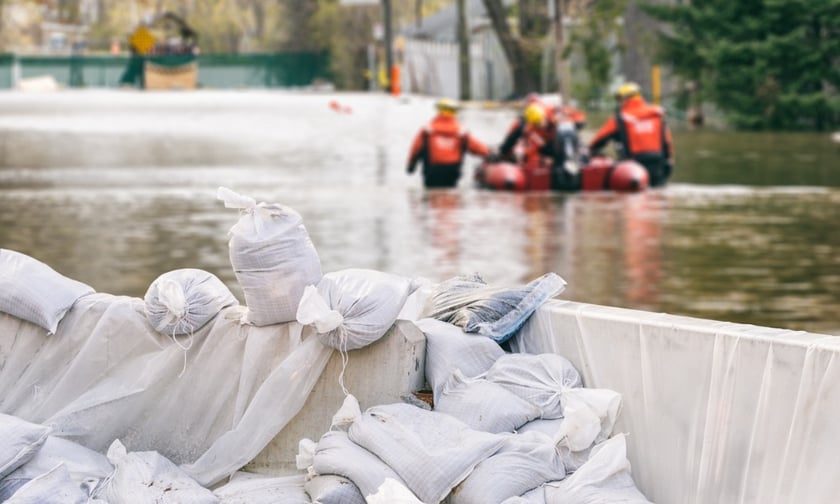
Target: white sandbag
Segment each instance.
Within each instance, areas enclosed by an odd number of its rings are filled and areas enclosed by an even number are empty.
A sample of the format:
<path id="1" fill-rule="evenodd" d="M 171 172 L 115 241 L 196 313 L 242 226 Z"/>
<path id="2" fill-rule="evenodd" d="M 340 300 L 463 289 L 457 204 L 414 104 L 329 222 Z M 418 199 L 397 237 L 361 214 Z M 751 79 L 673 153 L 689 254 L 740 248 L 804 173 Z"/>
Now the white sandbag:
<path id="1" fill-rule="evenodd" d="M 372 407 L 365 411 L 349 428 L 350 439 L 372 452 L 396 472 L 419 499 L 426 504 L 435 504 L 441 501 L 453 487 L 466 478 L 477 464 L 497 451 L 504 441 L 502 436 L 473 430 L 462 422 L 447 414 L 426 410 L 405 404 L 397 403 Z"/>
<path id="2" fill-rule="evenodd" d="M 499 504 L 507 499 L 519 496 L 548 482 L 561 480 L 565 477 L 566 471 L 561 457 L 549 437 L 537 432 L 527 434 L 511 434 L 505 436 L 505 442 L 497 453 L 480 462 L 468 477 L 452 491 L 450 498 L 451 504 Z"/>
<path id="3" fill-rule="evenodd" d="M 540 432 L 548 436 L 554 440 L 563 460 L 567 473 L 573 473 L 583 465 L 589 459 L 591 446 L 583 450 L 574 451 L 569 448 L 564 435 L 564 424 L 566 418 L 558 419 L 536 419 L 521 426 L 517 431 L 519 433 Z"/>
<path id="4" fill-rule="evenodd" d="M 98 499 L 90 499 L 90 497 L 71 476 L 64 464 L 58 464 L 49 471 L 34 478 L 18 489 L 11 498 L 5 501 L 6 504 L 110 504 Z"/>
<path id="5" fill-rule="evenodd" d="M 31 481 L 31 478 L 15 478 L 7 477 L 7 478 L 0 480 L 0 503 L 6 502 L 10 498 L 23 486 L 27 483 Z"/>
<path id="6" fill-rule="evenodd" d="M 544 486 L 540 486 L 520 496 L 512 497 L 502 501 L 502 504 L 546 504 L 545 497 Z"/>
<path id="7" fill-rule="evenodd" d="M 565 289 L 566 281 L 554 273 L 547 273 L 525 285 L 512 287 L 487 285 L 479 275 L 459 276 L 438 284 L 428 299 L 422 315 L 455 324 L 469 333 L 477 333 L 491 338 L 499 343 L 503 343 L 515 335 L 537 308 L 545 301 L 561 293 Z"/>
<path id="8" fill-rule="evenodd" d="M 390 467 L 373 453 L 351 440 L 346 432 L 340 431 L 331 431 L 324 434 L 317 443 L 312 468 L 315 474 L 322 475 L 332 474 L 345 477 L 352 481 L 358 488 L 362 495 L 369 495 L 375 493 L 384 481 L 389 478 L 405 485 L 401 477 Z"/>
<path id="9" fill-rule="evenodd" d="M 2 479 L 33 458 L 45 442 L 51 431 L 50 427 L 29 422 L 17 417 L 0 413 L 0 479 Z"/>
<path id="10" fill-rule="evenodd" d="M 367 504 L 425 504 L 419 500 L 406 488 L 394 480 L 387 479 L 380 487 L 376 493 L 366 497 Z"/>
<path id="11" fill-rule="evenodd" d="M 543 412 L 543 418 L 559 418 L 563 417 L 562 404 L 562 394 L 565 389 L 573 387 L 581 387 L 582 383 L 580 375 L 571 362 L 558 354 L 527 354 L 515 353 L 505 355 L 499 358 L 487 372 L 486 378 L 507 388 L 519 396 L 540 407 Z"/>
<path id="12" fill-rule="evenodd" d="M 417 321 L 421 318 L 429 299 L 434 293 L 437 284 L 428 278 L 420 277 L 415 277 L 414 282 L 417 287 L 408 297 L 403 307 L 398 315 L 398 319 L 402 320 Z"/>
<path id="13" fill-rule="evenodd" d="M 306 287 L 296 314 L 296 320 L 303 325 L 311 325 L 316 328 L 320 341 L 325 345 L 343 351 L 361 348 L 375 342 L 385 334 L 395 322 L 408 296 L 417 287 L 409 278 L 368 269 L 348 269 L 325 274 L 315 287 Z"/>
<path id="14" fill-rule="evenodd" d="M 114 468 L 105 455 L 85 447 L 77 443 L 51 434 L 41 447 L 31 459 L 10 474 L 0 482 L 0 502 L 2 502 L 3 486 L 13 481 L 26 482 L 33 480 L 49 472 L 57 466 L 62 465 L 69 478 L 79 487 L 93 489 L 113 472 Z"/>
<path id="15" fill-rule="evenodd" d="M 631 474 L 631 467 L 626 455 L 626 440 L 624 434 L 619 434 L 592 449 L 590 460 L 563 481 L 549 483 L 545 485 L 546 504 L 651 504 L 636 486 Z"/>
<path id="16" fill-rule="evenodd" d="M 466 378 L 460 370 L 456 369 L 443 389 L 435 400 L 435 411 L 448 414 L 462 421 L 475 430 L 493 433 L 511 433 L 526 423 L 540 417 L 542 412 L 539 408 L 500 385 L 482 378 Z"/>
<path id="17" fill-rule="evenodd" d="M 0 311 L 37 325 L 47 330 L 49 334 L 54 334 L 59 323 L 66 313 L 80 297 L 95 292 L 93 288 L 81 282 L 65 277 L 44 263 L 34 258 L 18 252 L 6 249 L 0 249 Z"/>
<path id="18" fill-rule="evenodd" d="M 345 477 L 336 475 L 315 475 L 308 478 L 304 484 L 304 488 L 311 501 L 312 504 L 366 504 L 366 500 L 357 486 L 349 479 Z"/>
<path id="19" fill-rule="evenodd" d="M 215 489 L 212 493 L 219 498 L 221 504 L 311 504 L 304 490 L 304 475 L 270 476 L 239 471 L 230 477 L 229 482 Z"/>
<path id="20" fill-rule="evenodd" d="M 563 405 L 564 421 L 558 434 L 557 444 L 562 444 L 568 447 L 571 451 L 575 452 L 584 450 L 607 439 L 612 433 L 621 405 L 621 396 L 617 392 L 606 389 L 580 388 L 568 388 L 563 393 Z"/>
<path id="21" fill-rule="evenodd" d="M 225 284 L 217 277 L 211 273 L 200 269 L 185 268 L 170 271 L 161 275 L 151 283 L 144 297 L 145 313 L 150 323 L 158 332 L 168 335 L 181 335 L 192 334 L 214 318 L 224 308 L 238 304 L 236 299 Z"/>
<path id="22" fill-rule="evenodd" d="M 94 496 L 102 499 L 111 504 L 135 504 L 143 502 L 152 502 L 162 504 L 216 504 L 221 502 L 211 491 L 203 487 L 190 477 L 171 461 L 154 451 L 128 452 L 119 440 L 115 440 L 108 449 L 107 456 L 109 460 L 115 467 L 114 473 L 96 489 Z"/>
<path id="23" fill-rule="evenodd" d="M 230 230 L 229 252 L 230 260 L 239 283 L 242 288 L 248 310 L 247 322 L 260 326 L 293 321 L 305 286 L 317 284 L 322 275 L 319 257 L 299 214 L 291 208 L 279 204 L 257 203 L 254 199 L 240 195 L 221 186 L 218 191 L 218 198 L 224 201 L 226 208 L 239 208 L 242 212 L 240 219 Z"/>
<path id="24" fill-rule="evenodd" d="M 621 396 L 617 392 L 606 389 L 580 388 L 567 388 L 562 393 L 564 419 L 537 419 L 518 428 L 520 433 L 536 431 L 549 435 L 562 454 L 568 471 L 573 472 L 589 459 L 591 447 L 605 440 L 611 435 L 621 406 Z"/>
<path id="25" fill-rule="evenodd" d="M 434 401 L 437 402 L 439 392 L 449 379 L 454 369 L 458 369 L 467 377 L 476 377 L 486 372 L 498 358 L 505 354 L 504 350 L 493 340 L 485 336 L 466 333 L 456 325 L 431 318 L 424 318 L 414 323 L 426 335 L 426 348 L 425 371 L 426 380 L 433 392 Z"/>

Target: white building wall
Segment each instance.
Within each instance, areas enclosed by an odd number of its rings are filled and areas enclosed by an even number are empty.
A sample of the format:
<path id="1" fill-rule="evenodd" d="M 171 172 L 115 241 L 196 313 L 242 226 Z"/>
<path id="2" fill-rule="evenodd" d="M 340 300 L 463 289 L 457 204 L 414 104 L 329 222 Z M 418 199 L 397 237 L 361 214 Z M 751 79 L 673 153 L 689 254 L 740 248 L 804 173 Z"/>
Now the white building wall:
<path id="1" fill-rule="evenodd" d="M 459 98 L 458 44 L 454 43 L 406 38 L 402 76 L 402 88 L 408 93 L 455 98 Z M 487 29 L 473 34 L 470 51 L 471 99 L 478 100 L 498 100 L 507 98 L 513 91 L 513 81 L 509 65 L 496 36 L 491 30 Z"/>

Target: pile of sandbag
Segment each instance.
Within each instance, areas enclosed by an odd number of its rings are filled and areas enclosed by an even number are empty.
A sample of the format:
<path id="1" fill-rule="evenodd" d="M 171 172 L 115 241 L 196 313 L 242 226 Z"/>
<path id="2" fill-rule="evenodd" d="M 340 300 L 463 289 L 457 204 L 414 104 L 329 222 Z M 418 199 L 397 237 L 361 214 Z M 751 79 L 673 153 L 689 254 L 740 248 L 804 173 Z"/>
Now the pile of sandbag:
<path id="1" fill-rule="evenodd" d="M 288 504 L 306 504 L 310 502 L 304 490 L 303 475 L 272 477 L 236 473 L 225 483 L 212 490 L 203 487 L 175 464 L 155 451 L 129 452 L 118 439 L 112 443 L 105 455 L 51 433 L 50 427 L 29 422 L 13 416 L 0 414 L 0 502 L 7 504 L 130 504 L 149 503 L 174 504 L 267 504 L 281 502 Z"/>
<path id="2" fill-rule="evenodd" d="M 614 502 L 645 504 L 649 502 L 634 484 L 626 454 L 626 443 L 623 434 L 612 435 L 622 399 L 614 390 L 584 388 L 579 373 L 569 361 L 560 355 L 506 353 L 492 338 L 468 333 L 451 323 L 429 318 L 415 322 L 427 337 L 426 376 L 434 401 L 428 408 L 404 403 L 377 405 L 362 412 L 351 395 L 334 418 L 331 430 L 317 440 L 301 440 L 298 467 L 307 471 L 306 489 L 313 503 L 382 503 L 469 504 L 562 503 L 603 504 Z"/>
<path id="3" fill-rule="evenodd" d="M 414 320 L 426 337 L 425 373 L 433 401 L 377 405 L 362 411 L 351 393 L 332 421 L 333 427 L 316 441 L 301 439 L 298 465 L 307 475 L 273 477 L 237 472 L 277 434 L 306 398 L 313 379 L 297 382 L 296 400 L 283 402 L 285 409 L 269 418 L 262 417 L 272 392 L 254 393 L 238 402 L 223 430 L 210 425 L 199 447 L 184 439 L 184 449 L 130 450 L 105 427 L 96 451 L 77 444 L 44 426 L 0 415 L 0 449 L 0 493 L 0 502 L 171 502 L 188 503 L 233 502 L 338 503 L 565 503 L 648 502 L 633 484 L 623 435 L 612 435 L 621 400 L 615 391 L 584 388 L 579 372 L 563 356 L 508 353 L 503 346 L 542 303 L 562 292 L 566 282 L 552 272 L 518 287 L 489 286 L 477 275 L 457 277 L 438 284 L 363 268 L 322 273 L 319 258 L 299 214 L 285 206 L 260 202 L 220 187 L 218 197 L 242 213 L 230 232 L 229 259 L 246 300 L 242 306 L 219 278 L 199 269 L 180 269 L 164 273 L 151 283 L 142 301 L 142 319 L 122 328 L 125 333 L 152 331 L 156 339 L 143 343 L 153 347 L 168 338 L 184 352 L 181 374 L 169 373 L 173 359 L 160 355 L 155 368 L 143 363 L 143 372 L 164 371 L 179 380 L 187 369 L 187 355 L 199 334 L 197 355 L 210 336 L 236 344 L 230 325 L 262 327 L 295 321 L 316 336 L 302 345 L 300 332 L 288 336 L 292 358 L 269 376 L 258 373 L 248 379 L 279 388 L 288 377 L 319 373 L 328 357 L 310 346 L 347 352 L 370 345 L 385 335 L 399 317 Z M 91 287 L 64 277 L 36 259 L 0 248 L 0 310 L 54 334 L 67 313 L 73 309 L 86 296 L 96 294 Z M 80 403 L 78 415 L 61 428 L 83 440 L 96 425 L 84 420 L 117 401 Z M 163 390 L 159 379 L 148 378 L 149 383 L 117 396 L 141 420 L 142 395 Z M 125 445 L 145 439 L 139 432 L 126 432 Z M 174 394 L 166 405 L 179 403 Z"/>

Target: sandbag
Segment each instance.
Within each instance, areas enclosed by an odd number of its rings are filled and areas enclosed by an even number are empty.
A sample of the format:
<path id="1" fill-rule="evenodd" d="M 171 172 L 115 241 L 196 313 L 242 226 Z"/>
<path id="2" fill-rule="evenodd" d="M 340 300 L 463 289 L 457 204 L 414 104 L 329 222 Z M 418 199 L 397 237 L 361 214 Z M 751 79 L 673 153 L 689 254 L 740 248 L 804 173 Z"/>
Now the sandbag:
<path id="1" fill-rule="evenodd" d="M 225 284 L 217 277 L 211 273 L 200 269 L 185 268 L 170 271 L 161 275 L 151 283 L 144 297 L 144 309 L 149 322 L 158 332 L 168 335 L 181 335 L 192 334 L 210 321 L 224 308 L 238 304 L 236 299 Z"/>
<path id="2" fill-rule="evenodd" d="M 107 478 L 113 471 L 113 466 L 104 455 L 72 441 L 53 435 L 49 435 L 44 443 L 31 459 L 19 467 L 0 482 L 0 502 L 3 502 L 4 488 L 19 487 L 28 482 L 45 475 L 60 465 L 63 466 L 61 478 L 70 480 L 78 487 L 95 488 L 99 482 Z M 48 478 L 44 478 L 54 482 L 58 475 Z M 41 486 L 49 486 L 42 481 Z"/>
<path id="3" fill-rule="evenodd" d="M 209 490 L 203 487 L 172 462 L 155 451 L 128 452 L 119 440 L 115 440 L 108 449 L 107 456 L 109 460 L 115 467 L 115 471 L 96 489 L 94 497 L 100 498 L 111 504 L 134 504 L 142 502 L 153 502 L 161 504 L 217 504 L 221 501 Z"/>
<path id="4" fill-rule="evenodd" d="M 0 479 L 4 478 L 34 457 L 39 449 L 43 446 L 51 431 L 50 427 L 29 422 L 13 416 L 0 413 Z"/>
<path id="5" fill-rule="evenodd" d="M 542 412 L 539 408 L 500 385 L 482 378 L 467 378 L 457 368 L 435 401 L 435 411 L 448 414 L 464 422 L 472 429 L 493 433 L 512 433 L 521 426 L 540 417 Z"/>
<path id="6" fill-rule="evenodd" d="M 230 229 L 229 255 L 237 280 L 242 288 L 248 311 L 245 322 L 260 326 L 293 321 L 305 286 L 317 284 L 322 275 L 319 257 L 299 214 L 291 208 L 279 204 L 257 203 L 254 199 L 240 195 L 222 186 L 218 191 L 218 198 L 224 201 L 226 208 L 236 208 L 242 211 L 241 219 Z"/>
<path id="7" fill-rule="evenodd" d="M 545 301 L 559 294 L 565 289 L 566 281 L 554 273 L 547 273 L 523 286 L 508 287 L 488 285 L 479 275 L 459 276 L 440 283 L 429 297 L 421 316 L 435 318 L 462 327 L 465 332 L 482 334 L 499 343 L 503 343 L 515 335 L 537 308 Z"/>
<path id="8" fill-rule="evenodd" d="M 349 479 L 343 476 L 326 474 L 328 475 L 315 475 L 307 478 L 304 484 L 304 488 L 311 501 L 311 504 L 366 504 L 366 500 L 357 486 Z"/>
<path id="9" fill-rule="evenodd" d="M 221 504 L 311 504 L 303 488 L 304 482 L 304 475 L 270 476 L 237 471 L 227 483 L 217 488 L 213 492 L 215 496 L 219 498 Z"/>
<path id="10" fill-rule="evenodd" d="M 49 334 L 54 334 L 59 323 L 66 313 L 80 297 L 96 292 L 93 288 L 86 284 L 66 277 L 39 260 L 21 253 L 6 249 L 0 249 L 0 311 L 37 325 L 47 330 Z"/>
<path id="11" fill-rule="evenodd" d="M 350 427 L 349 434 L 351 440 L 373 453 L 394 470 L 418 498 L 424 503 L 435 504 L 443 500 L 453 487 L 465 479 L 477 464 L 497 451 L 505 440 L 499 435 L 475 431 L 462 422 L 447 414 L 426 410 L 405 404 L 396 403 L 371 407 L 362 414 Z"/>
<path id="12" fill-rule="evenodd" d="M 521 496 L 511 497 L 502 501 L 502 504 L 546 504 L 544 490 L 544 486 L 540 486 L 527 492 Z"/>
<path id="13" fill-rule="evenodd" d="M 91 499 L 87 492 L 83 490 L 71 476 L 64 464 L 59 464 L 47 472 L 34 478 L 19 488 L 4 504 L 110 504 L 98 499 Z"/>
<path id="14" fill-rule="evenodd" d="M 500 504 L 507 499 L 519 496 L 548 482 L 561 480 L 567 475 L 562 458 L 547 436 L 536 432 L 528 434 L 511 434 L 505 436 L 505 442 L 497 453 L 480 462 L 466 479 L 453 490 L 450 499 L 451 504 Z"/>
<path id="15" fill-rule="evenodd" d="M 383 336 L 395 322 L 407 298 L 416 287 L 410 278 L 368 269 L 348 269 L 325 274 L 317 284 L 306 288 L 295 316 L 299 324 L 315 326 L 320 341 L 325 345 L 342 351 L 358 349 L 373 343 Z"/>
<path id="16" fill-rule="evenodd" d="M 539 407 L 543 412 L 543 418 L 561 418 L 563 414 L 563 392 L 569 388 L 582 387 L 582 381 L 579 373 L 571 362 L 558 354 L 528 354 L 514 353 L 501 356 L 486 373 L 487 380 L 497 383 L 512 391 L 524 399 Z"/>
<path id="17" fill-rule="evenodd" d="M 406 485 L 398 474 L 382 460 L 373 453 L 351 440 L 345 431 L 329 431 L 322 436 L 318 442 L 314 455 L 312 466 L 312 471 L 319 475 L 339 475 L 347 478 L 357 486 L 362 495 L 374 494 L 386 479 L 391 479 L 402 485 Z"/>
<path id="18" fill-rule="evenodd" d="M 370 495 L 366 497 L 367 504 L 424 504 L 406 488 L 393 480 L 387 479 L 380 487 L 375 494 Z"/>
<path id="19" fill-rule="evenodd" d="M 505 352 L 494 340 L 480 335 L 465 333 L 459 326 L 431 318 L 423 318 L 414 323 L 426 335 L 425 377 L 433 393 L 436 402 L 440 392 L 455 370 L 460 370 L 465 377 L 476 377 L 485 373 Z"/>
<path id="20" fill-rule="evenodd" d="M 546 504 L 610 504 L 618 502 L 625 504 L 652 504 L 637 487 L 631 475 L 631 467 L 626 455 L 626 439 L 623 434 L 619 434 L 592 449 L 591 458 L 578 470 L 562 481 L 549 483 L 544 486 Z"/>

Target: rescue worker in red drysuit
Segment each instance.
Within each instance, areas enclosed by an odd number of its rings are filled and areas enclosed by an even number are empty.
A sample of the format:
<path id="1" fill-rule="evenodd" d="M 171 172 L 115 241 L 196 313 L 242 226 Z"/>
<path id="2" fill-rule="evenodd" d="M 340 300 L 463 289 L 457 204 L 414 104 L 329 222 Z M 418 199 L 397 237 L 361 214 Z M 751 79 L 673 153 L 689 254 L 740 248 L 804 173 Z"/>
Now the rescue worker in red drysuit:
<path id="1" fill-rule="evenodd" d="M 516 118 L 507 133 L 499 148 L 499 155 L 504 159 L 515 160 L 514 150 L 518 142 L 522 141 L 524 149 L 523 162 L 527 167 L 540 162 L 540 157 L 548 157 L 552 159 L 554 164 L 562 163 L 562 152 L 558 147 L 557 124 L 554 118 L 552 109 L 531 95 L 526 100 L 527 104 L 522 115 Z"/>
<path id="2" fill-rule="evenodd" d="M 562 121 L 567 120 L 574 124 L 576 130 L 580 131 L 585 127 L 587 116 L 584 112 L 571 105 L 564 105 L 561 100 L 561 104 L 554 108 L 554 115 L 558 124 L 564 122 Z"/>
<path id="3" fill-rule="evenodd" d="M 436 104 L 437 114 L 428 125 L 418 132 L 413 141 L 407 165 L 407 171 L 410 175 L 415 171 L 417 163 L 422 161 L 422 172 L 425 188 L 449 187 L 455 187 L 461 175 L 464 156 L 467 152 L 483 157 L 490 156 L 490 149 L 463 129 L 457 120 L 456 114 L 459 107 L 453 100 L 441 99 Z"/>
<path id="4" fill-rule="evenodd" d="M 589 143 L 589 151 L 594 155 L 610 141 L 618 142 L 619 158 L 624 159 L 632 159 L 643 165 L 649 173 L 650 187 L 663 186 L 672 172 L 674 154 L 671 133 L 665 121 L 664 111 L 659 107 L 647 103 L 641 95 L 641 91 L 638 85 L 632 82 L 621 85 L 615 94 L 619 105 L 617 112 L 604 123 Z"/>

